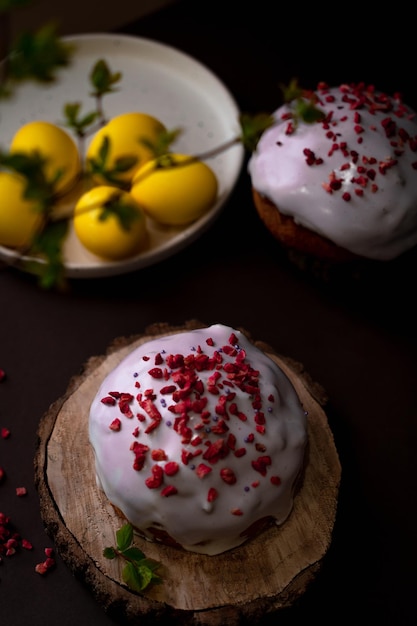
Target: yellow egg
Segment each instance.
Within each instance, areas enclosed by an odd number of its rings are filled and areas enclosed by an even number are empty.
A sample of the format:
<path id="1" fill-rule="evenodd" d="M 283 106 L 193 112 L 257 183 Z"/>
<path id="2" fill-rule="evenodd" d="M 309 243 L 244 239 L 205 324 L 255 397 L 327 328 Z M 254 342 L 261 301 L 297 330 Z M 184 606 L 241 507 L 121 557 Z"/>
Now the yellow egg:
<path id="1" fill-rule="evenodd" d="M 107 170 L 114 168 L 117 159 L 124 157 L 133 157 L 137 160 L 135 164 L 125 172 L 118 174 L 118 180 L 129 183 L 138 169 L 149 159 L 153 158 L 154 154 L 142 141 L 149 142 L 154 145 L 161 132 L 166 131 L 165 127 L 159 120 L 152 116 L 141 112 L 130 112 L 121 114 L 113 118 L 94 135 L 88 146 L 86 154 L 87 171 L 91 170 L 89 162 L 90 159 L 99 160 L 104 138 L 107 137 L 109 141 L 109 153 L 106 165 Z M 108 184 L 104 177 L 95 173 L 94 178 L 99 183 Z"/>
<path id="2" fill-rule="evenodd" d="M 55 177 L 58 171 L 62 173 L 56 185 L 57 192 L 64 192 L 69 189 L 80 173 L 81 167 L 81 162 L 77 146 L 72 136 L 59 126 L 46 121 L 32 121 L 20 127 L 13 137 L 10 147 L 10 153 L 20 152 L 29 154 L 37 150 L 47 161 L 45 168 L 46 176 L 49 181 Z"/>
<path id="3" fill-rule="evenodd" d="M 18 248 L 28 246 L 31 242 L 37 230 L 42 225 L 42 215 L 37 208 L 38 204 L 33 201 L 25 200 L 23 196 L 25 188 L 26 182 L 25 178 L 12 172 L 4 171 L 0 171 L 0 245 L 14 248 Z"/>
<path id="4" fill-rule="evenodd" d="M 160 168 L 156 168 L 157 160 L 152 160 L 145 164 L 137 173 L 132 183 L 131 194 L 142 207 L 146 214 L 156 221 L 166 225 L 172 225 L 179 226 L 188 224 L 198 219 L 210 209 L 216 201 L 218 190 L 218 183 L 217 178 L 212 169 L 205 163 L 201 161 L 191 161 L 189 156 L 182 154 L 171 154 L 173 166 Z"/>
<path id="5" fill-rule="evenodd" d="M 80 197 L 74 208 L 74 230 L 81 243 L 91 252 L 101 258 L 107 260 L 116 261 L 128 258 L 140 252 L 146 244 L 147 236 L 146 218 L 140 207 L 129 193 L 112 186 L 103 185 L 92 188 Z M 122 205 L 134 215 L 127 229 L 123 227 L 117 215 L 109 213 L 104 220 L 103 215 L 107 203 L 115 201 Z"/>

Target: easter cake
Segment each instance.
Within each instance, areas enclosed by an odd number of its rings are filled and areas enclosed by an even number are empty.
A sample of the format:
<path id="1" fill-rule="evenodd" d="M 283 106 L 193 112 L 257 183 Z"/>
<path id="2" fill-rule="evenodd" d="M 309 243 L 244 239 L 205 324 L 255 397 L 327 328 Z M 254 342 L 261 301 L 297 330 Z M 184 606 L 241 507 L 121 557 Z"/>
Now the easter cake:
<path id="1" fill-rule="evenodd" d="M 89 437 L 94 453 L 97 484 L 118 512 L 145 538 L 196 553 L 215 555 L 239 546 L 273 524 L 282 525 L 292 512 L 295 495 L 302 479 L 308 441 L 306 411 L 287 375 L 267 354 L 253 344 L 243 332 L 221 324 L 209 326 L 153 338 L 132 350 L 102 381 L 89 411 Z"/>
<path id="2" fill-rule="evenodd" d="M 285 249 L 327 261 L 341 263 L 366 259 L 373 262 L 394 260 L 417 245 L 417 120 L 414 111 L 404 103 L 400 94 L 388 95 L 364 83 L 344 84 L 332 87 L 320 82 L 315 92 L 304 92 L 303 101 L 313 103 L 321 115 L 310 124 L 296 117 L 296 101 L 284 104 L 275 111 L 273 125 L 265 131 L 248 163 L 255 207 L 262 221 Z"/>

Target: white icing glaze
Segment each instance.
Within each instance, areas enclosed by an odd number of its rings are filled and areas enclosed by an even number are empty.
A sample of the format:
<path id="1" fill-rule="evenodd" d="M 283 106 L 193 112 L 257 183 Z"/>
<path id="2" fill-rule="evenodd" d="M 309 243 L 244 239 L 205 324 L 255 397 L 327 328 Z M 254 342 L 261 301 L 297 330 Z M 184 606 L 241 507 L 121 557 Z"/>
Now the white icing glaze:
<path id="1" fill-rule="evenodd" d="M 302 469 L 307 439 L 306 414 L 290 381 L 273 360 L 258 349 L 241 333 L 227 326 L 218 324 L 207 328 L 169 335 L 149 341 L 132 351 L 103 381 L 91 405 L 89 420 L 89 436 L 95 455 L 97 482 L 113 505 L 119 508 L 130 522 L 150 539 L 149 527 L 162 528 L 186 550 L 212 555 L 237 547 L 248 538 L 242 534 L 257 520 L 271 516 L 281 525 L 292 511 L 295 483 Z M 131 414 L 120 411 L 118 398 L 113 405 L 101 402 L 103 398 L 111 398 L 112 392 L 131 394 L 132 400 L 128 404 Z M 142 469 L 134 469 L 135 455 L 131 445 L 135 442 L 147 446 Z M 160 486 L 151 489 L 146 483 L 155 467 L 164 475 Z M 190 365 L 183 367 L 173 367 L 170 355 L 182 355 Z M 147 390 L 153 390 L 147 410 L 139 405 L 138 394 L 145 398 Z M 111 430 L 110 425 L 116 419 L 120 420 L 120 430 Z M 162 490 L 175 488 L 176 493 L 164 496 Z M 178 463 L 178 471 L 171 476 L 172 463 Z M 174 424 L 184 416 L 183 428 Z M 237 482 L 225 482 L 233 474 Z M 206 365 L 195 370 L 197 361 Z M 167 458 L 157 457 L 162 449 Z M 160 379 L 154 376 L 161 372 L 165 373 Z M 176 392 L 164 389 L 172 385 Z M 209 494 L 218 493 L 213 500 Z"/>
<path id="2" fill-rule="evenodd" d="M 346 85 L 330 88 L 321 84 L 316 92 L 319 99 L 317 105 L 326 115 L 325 122 L 305 123 L 300 121 L 292 134 L 288 132 L 291 121 L 288 117 L 292 110 L 289 105 L 283 105 L 274 114 L 276 124 L 264 133 L 249 161 L 248 168 L 253 187 L 277 206 L 282 214 L 292 216 L 296 222 L 326 237 L 340 246 L 358 255 L 379 260 L 393 259 L 417 244 L 417 120 L 413 111 L 402 103 L 400 96 L 392 98 L 363 85 Z M 307 164 L 306 148 L 313 153 L 311 165 Z M 381 173 L 381 168 L 392 159 L 396 163 Z M 332 177 L 334 189 L 330 188 Z"/>

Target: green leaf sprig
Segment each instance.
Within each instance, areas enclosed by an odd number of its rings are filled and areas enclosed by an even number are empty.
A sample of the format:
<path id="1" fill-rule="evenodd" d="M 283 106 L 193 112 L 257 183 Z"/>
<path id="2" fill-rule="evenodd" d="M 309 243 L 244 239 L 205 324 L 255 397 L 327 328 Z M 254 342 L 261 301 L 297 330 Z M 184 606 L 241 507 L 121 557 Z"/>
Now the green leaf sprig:
<path id="1" fill-rule="evenodd" d="M 121 176 L 136 164 L 137 160 L 136 156 L 125 155 L 116 159 L 113 166 L 109 168 L 110 152 L 111 143 L 108 137 L 104 135 L 103 140 L 97 153 L 97 158 L 90 158 L 87 165 L 89 173 L 94 177 L 97 176 L 105 180 L 110 184 L 114 184 L 123 188 L 128 189 L 128 187 L 123 181 Z"/>
<path id="2" fill-rule="evenodd" d="M 301 122 L 311 124 L 322 120 L 325 118 L 325 114 L 317 105 L 317 96 L 311 91 L 306 90 L 300 87 L 296 79 L 292 79 L 288 86 L 281 85 L 281 89 L 283 93 L 284 102 L 290 105 L 292 109 L 292 119 L 295 127 Z"/>
<path id="3" fill-rule="evenodd" d="M 115 92 L 115 85 L 121 80 L 122 74 L 119 72 L 112 73 L 107 64 L 103 59 L 99 59 L 95 64 L 90 75 L 90 81 L 94 89 L 93 90 L 90 95 L 96 99 L 98 110 L 104 122 L 104 114 L 102 106 L 102 100 L 104 95 Z"/>
<path id="4" fill-rule="evenodd" d="M 64 264 L 62 252 L 64 241 L 68 233 L 69 224 L 67 220 L 59 220 L 61 221 L 50 220 L 47 225 L 36 234 L 33 240 L 30 250 L 30 254 L 35 257 L 43 258 L 47 261 L 42 264 L 33 260 L 24 260 L 24 266 L 28 272 L 38 277 L 39 286 L 45 289 L 59 288 L 63 292 L 67 286 L 65 275 Z"/>
<path id="5" fill-rule="evenodd" d="M 84 209 L 79 211 L 77 215 L 96 209 L 100 209 L 100 212 L 98 216 L 99 221 L 104 222 L 111 216 L 115 216 L 118 220 L 121 228 L 127 232 L 128 232 L 135 220 L 139 219 L 140 216 L 134 201 L 130 202 L 123 199 L 123 190 L 114 187 L 114 191 L 106 202 L 101 202 L 97 205 L 92 203 Z"/>
<path id="6" fill-rule="evenodd" d="M 81 104 L 77 102 L 75 103 L 67 103 L 64 107 L 64 119 L 65 117 L 64 125 L 73 131 L 78 138 L 82 140 L 87 135 L 92 124 L 96 121 L 99 116 L 99 112 L 96 110 L 81 116 Z"/>
<path id="7" fill-rule="evenodd" d="M 62 41 L 57 33 L 57 26 L 53 23 L 48 23 L 35 32 L 25 32 L 20 35 L 11 50 L 6 50 L 7 55 L 1 64 L 0 81 L 0 97 L 9 97 L 13 85 L 23 81 L 31 80 L 41 83 L 52 83 L 56 78 L 56 74 L 60 69 L 69 65 L 73 50 L 73 46 Z"/>
<path id="8" fill-rule="evenodd" d="M 138 160 L 136 156 L 127 154 L 114 160 L 113 166 L 110 166 L 110 150 L 111 144 L 108 137 L 104 136 L 97 154 L 97 158 L 90 157 L 86 165 L 87 172 L 94 177 L 96 176 L 105 180 L 111 185 L 115 185 L 122 189 L 129 190 L 131 186 L 124 181 L 122 175 L 130 169 L 135 166 Z M 158 135 L 154 144 L 146 138 L 138 138 L 138 142 L 145 146 L 153 155 L 154 159 L 162 159 L 168 155 L 172 144 L 177 138 L 181 132 L 181 129 L 175 129 L 171 131 L 162 131 Z M 159 167 L 159 160 L 156 165 Z"/>
<path id="9" fill-rule="evenodd" d="M 162 580 L 155 572 L 161 566 L 158 562 L 147 558 L 141 550 L 133 545 L 133 528 L 131 524 L 127 523 L 116 532 L 116 547 L 106 547 L 103 551 L 103 556 L 108 559 L 113 559 L 118 557 L 123 558 L 126 562 L 122 572 L 122 577 L 127 586 L 134 591 L 138 592 L 142 592 L 149 586 L 153 584 L 161 584 Z"/>
<path id="10" fill-rule="evenodd" d="M 91 134 L 97 130 L 97 127 L 103 126 L 108 120 L 106 120 L 103 108 L 103 97 L 107 94 L 113 93 L 117 90 L 114 86 L 122 80 L 122 72 L 116 72 L 112 73 L 107 63 L 104 59 L 98 59 L 92 68 L 89 77 L 89 81 L 92 88 L 90 94 L 95 100 L 95 109 L 81 116 L 81 106 L 80 102 L 68 103 L 64 106 L 64 125 L 74 132 L 80 142 L 84 139 L 86 135 Z M 80 146 L 80 152 L 82 153 L 82 146 Z"/>

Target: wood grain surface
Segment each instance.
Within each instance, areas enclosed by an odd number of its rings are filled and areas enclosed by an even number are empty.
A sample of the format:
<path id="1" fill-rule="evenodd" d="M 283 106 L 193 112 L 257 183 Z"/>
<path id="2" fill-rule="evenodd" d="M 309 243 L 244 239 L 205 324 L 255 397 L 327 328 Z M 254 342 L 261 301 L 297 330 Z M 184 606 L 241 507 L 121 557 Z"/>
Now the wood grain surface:
<path id="1" fill-rule="evenodd" d="M 88 440 L 88 417 L 90 405 L 103 378 L 135 347 L 155 336 L 185 330 L 155 323 L 144 335 L 117 339 L 102 356 L 92 357 L 85 365 L 82 372 L 71 380 L 64 396 L 55 402 L 41 420 L 35 462 L 35 477 L 41 503 L 42 517 L 48 533 L 54 540 L 58 551 L 73 573 L 85 583 L 111 617 L 129 624 L 155 624 L 169 618 L 171 624 L 224 625 L 232 626 L 291 605 L 306 589 L 317 573 L 330 544 L 336 514 L 341 468 L 334 442 L 323 407 L 326 398 L 323 389 L 311 380 L 300 364 L 277 354 L 271 347 L 260 341 L 253 342 L 267 352 L 289 376 L 308 414 L 308 430 L 309 442 L 306 467 L 301 487 L 296 497 L 292 514 L 282 527 L 275 526 L 238 548 L 216 556 L 204 556 L 153 543 L 137 537 L 134 542 L 147 556 L 161 563 L 160 574 L 164 582 L 139 594 L 132 592 L 123 583 L 121 573 L 124 563 L 119 559 L 109 560 L 103 557 L 103 548 L 115 545 L 115 533 L 123 523 L 96 484 L 93 452 Z M 205 325 L 193 320 L 186 323 L 188 329 Z"/>

